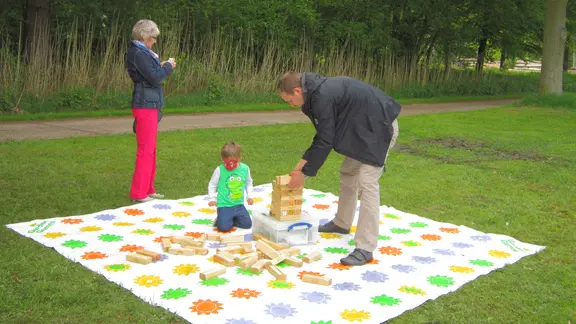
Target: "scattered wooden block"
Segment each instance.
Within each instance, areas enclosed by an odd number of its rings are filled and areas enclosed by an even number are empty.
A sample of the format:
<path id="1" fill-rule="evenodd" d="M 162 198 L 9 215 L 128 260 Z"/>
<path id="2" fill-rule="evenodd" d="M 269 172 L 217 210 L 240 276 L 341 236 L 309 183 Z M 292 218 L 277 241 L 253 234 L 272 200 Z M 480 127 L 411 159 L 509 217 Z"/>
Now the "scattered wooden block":
<path id="1" fill-rule="evenodd" d="M 276 265 L 281 262 L 286 258 L 286 256 L 282 254 L 279 255 L 279 256 L 275 258 L 270 260 L 270 263 L 274 265 Z"/>
<path id="2" fill-rule="evenodd" d="M 203 248 L 195 247 L 194 249 L 196 253 L 196 255 L 203 255 L 203 256 L 207 255 L 209 251 L 208 250 L 207 248 Z"/>
<path id="3" fill-rule="evenodd" d="M 213 269 L 202 272 L 199 274 L 201 280 L 206 280 L 223 274 L 226 272 L 226 268 L 224 267 L 220 267 Z"/>
<path id="4" fill-rule="evenodd" d="M 220 234 L 212 233 L 208 234 L 207 235 L 207 240 L 214 241 L 220 241 Z"/>
<path id="5" fill-rule="evenodd" d="M 250 253 L 236 256 L 235 255 L 234 259 L 236 263 L 237 264 L 238 264 L 242 261 L 249 258 L 254 257 L 257 259 L 258 259 L 258 254 L 255 252 Z"/>
<path id="6" fill-rule="evenodd" d="M 225 266 L 229 266 L 227 267 L 234 266 L 235 264 L 235 262 L 233 258 L 227 257 L 231 255 L 228 254 L 228 256 L 220 254 L 215 254 L 214 257 L 214 261 L 219 263 Z"/>
<path id="7" fill-rule="evenodd" d="M 229 242 L 228 247 L 235 246 L 239 246 L 243 248 L 244 250 L 244 252 L 252 252 L 253 250 L 253 244 L 250 242 L 244 242 L 240 243 L 236 242 L 238 243 L 230 243 Z"/>
<path id="8" fill-rule="evenodd" d="M 252 273 L 257 274 L 261 272 L 266 265 L 266 264 L 270 262 L 270 260 L 262 259 L 260 259 L 252 265 L 250 269 Z"/>
<path id="9" fill-rule="evenodd" d="M 312 253 L 307 255 L 303 257 L 303 261 L 307 263 L 310 263 L 314 261 L 318 260 L 322 258 L 322 254 L 319 252 L 314 252 Z"/>
<path id="10" fill-rule="evenodd" d="M 289 245 L 286 243 L 276 243 L 269 240 L 265 238 L 262 238 L 258 240 L 261 241 L 262 241 L 270 246 L 274 249 L 278 251 L 284 249 L 289 248 Z"/>
<path id="11" fill-rule="evenodd" d="M 264 239 L 268 240 L 264 235 L 257 233 L 252 235 L 253 240 L 257 241 L 260 240 Z"/>
<path id="12" fill-rule="evenodd" d="M 228 246 L 230 247 L 226 247 L 217 249 L 217 252 L 226 252 L 232 254 L 243 253 L 244 251 L 244 249 L 240 246 Z"/>
<path id="13" fill-rule="evenodd" d="M 202 234 L 199 239 L 199 241 L 205 242 L 207 239 L 207 234 Z"/>
<path id="14" fill-rule="evenodd" d="M 172 254 L 178 255 L 182 255 L 191 256 L 196 254 L 196 252 L 194 248 L 184 247 L 176 248 L 178 247 L 171 247 L 168 252 Z"/>
<path id="15" fill-rule="evenodd" d="M 168 252 L 172 244 L 172 242 L 170 238 L 163 238 L 161 241 L 162 248 L 164 252 Z"/>
<path id="16" fill-rule="evenodd" d="M 288 256 L 292 256 L 297 255 L 301 253 L 301 251 L 299 248 L 294 247 L 290 248 L 277 251 Z"/>
<path id="17" fill-rule="evenodd" d="M 258 249 L 257 254 L 259 259 L 270 259 L 270 258 L 260 251 Z"/>
<path id="18" fill-rule="evenodd" d="M 161 254 L 152 251 L 146 250 L 142 249 L 144 250 L 140 250 L 136 251 L 136 253 L 147 256 L 151 257 L 153 261 L 157 261 L 160 260 L 161 256 Z"/>
<path id="19" fill-rule="evenodd" d="M 279 256 L 279 253 L 269 245 L 263 241 L 262 240 L 258 240 L 255 247 L 271 259 L 273 259 Z"/>
<path id="20" fill-rule="evenodd" d="M 275 280 L 285 281 L 287 278 L 286 274 L 284 274 L 277 266 L 270 264 L 272 263 L 267 263 L 265 266 L 268 271 L 277 279 Z"/>
<path id="21" fill-rule="evenodd" d="M 227 236 L 222 236 L 220 237 L 220 241 L 224 243 L 240 243 L 245 241 L 244 236 L 245 235 L 225 235 Z"/>
<path id="22" fill-rule="evenodd" d="M 257 262 L 259 261 L 257 256 L 254 256 L 247 258 L 240 261 L 239 264 L 240 267 L 245 270 L 251 267 Z"/>
<path id="23" fill-rule="evenodd" d="M 197 241 L 190 237 L 174 237 L 174 243 L 180 244 L 182 246 L 204 247 L 204 242 L 200 241 Z"/>
<path id="24" fill-rule="evenodd" d="M 300 259 L 293 257 L 288 257 L 284 259 L 283 262 L 289 265 L 296 267 L 302 267 L 303 265 L 303 261 Z"/>
<path id="25" fill-rule="evenodd" d="M 152 257 L 135 253 L 131 253 L 126 256 L 126 260 L 132 262 L 146 265 L 153 262 Z"/>
<path id="26" fill-rule="evenodd" d="M 332 283 L 332 279 L 319 276 L 317 276 L 309 274 L 304 274 L 302 277 L 302 281 L 309 283 L 327 286 L 330 286 Z"/>

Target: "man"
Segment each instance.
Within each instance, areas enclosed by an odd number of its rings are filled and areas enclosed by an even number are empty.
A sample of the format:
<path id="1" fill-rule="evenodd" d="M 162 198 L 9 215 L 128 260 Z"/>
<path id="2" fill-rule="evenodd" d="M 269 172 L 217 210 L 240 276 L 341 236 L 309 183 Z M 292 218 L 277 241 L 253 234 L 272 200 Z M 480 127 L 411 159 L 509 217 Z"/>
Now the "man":
<path id="1" fill-rule="evenodd" d="M 346 265 L 363 265 L 373 260 L 372 255 L 377 246 L 379 230 L 379 219 L 380 195 L 379 180 L 384 169 L 389 150 L 395 143 L 398 133 L 397 119 L 402 106 L 385 93 L 373 86 L 349 77 L 329 77 L 307 72 L 303 73 L 287 72 L 279 79 L 277 87 L 281 97 L 292 106 L 301 107 L 302 112 L 310 118 L 316 130 L 316 134 L 311 144 L 291 174 L 292 178 L 289 187 L 303 186 L 305 177 L 315 176 L 325 161 L 332 149 L 345 156 L 340 171 L 340 189 L 338 210 L 335 219 L 319 227 L 320 232 L 348 234 L 356 213 L 358 196 L 360 196 L 360 206 L 358 224 L 355 236 L 356 249 L 340 262 Z"/>

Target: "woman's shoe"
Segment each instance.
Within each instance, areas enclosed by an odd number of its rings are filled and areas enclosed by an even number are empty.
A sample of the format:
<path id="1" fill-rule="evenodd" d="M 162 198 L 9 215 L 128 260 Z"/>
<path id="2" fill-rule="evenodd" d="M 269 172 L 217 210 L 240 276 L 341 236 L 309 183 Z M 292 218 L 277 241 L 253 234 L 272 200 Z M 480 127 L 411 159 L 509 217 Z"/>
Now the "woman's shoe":
<path id="1" fill-rule="evenodd" d="M 151 201 L 155 199 L 153 198 L 151 198 L 150 196 L 142 199 L 131 199 L 132 201 L 139 202 L 141 203 Z"/>
<path id="2" fill-rule="evenodd" d="M 165 197 L 164 195 L 156 193 L 152 194 L 149 194 L 148 197 L 156 199 L 161 199 Z"/>

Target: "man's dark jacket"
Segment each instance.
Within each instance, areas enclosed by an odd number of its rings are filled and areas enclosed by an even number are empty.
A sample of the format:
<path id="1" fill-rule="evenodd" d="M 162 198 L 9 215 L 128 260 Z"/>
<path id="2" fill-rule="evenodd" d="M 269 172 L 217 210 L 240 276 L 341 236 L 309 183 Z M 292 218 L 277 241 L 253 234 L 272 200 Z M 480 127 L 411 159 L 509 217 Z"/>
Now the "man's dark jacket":
<path id="1" fill-rule="evenodd" d="M 393 135 L 393 122 L 398 116 L 402 106 L 388 95 L 379 89 L 354 78 L 340 76 L 336 77 L 327 77 L 307 72 L 302 74 L 302 85 L 304 96 L 304 103 L 301 111 L 308 116 L 316 129 L 316 134 L 311 145 L 303 155 L 303 159 L 308 161 L 301 171 L 308 176 L 315 176 L 332 149 L 341 154 L 367 164 L 382 167 Z"/>
<path id="2" fill-rule="evenodd" d="M 164 100 L 163 91 L 161 84 L 167 77 L 172 74 L 172 65 L 169 63 L 165 63 L 161 66 L 158 60 L 147 50 L 132 43 L 125 55 L 125 67 L 134 84 L 134 89 L 132 95 L 132 108 L 145 108 L 158 110 L 158 121 L 162 118 L 161 110 L 164 105 Z M 134 133 L 135 131 L 135 123 L 134 125 Z"/>

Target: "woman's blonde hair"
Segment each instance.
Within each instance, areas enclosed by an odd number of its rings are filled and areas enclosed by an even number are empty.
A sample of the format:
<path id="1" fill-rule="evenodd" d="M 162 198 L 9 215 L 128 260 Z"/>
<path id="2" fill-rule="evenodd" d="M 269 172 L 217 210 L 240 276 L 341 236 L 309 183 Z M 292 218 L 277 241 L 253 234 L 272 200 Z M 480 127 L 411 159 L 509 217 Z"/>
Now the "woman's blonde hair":
<path id="1" fill-rule="evenodd" d="M 137 22 L 134 26 L 132 30 L 132 39 L 143 42 L 150 38 L 156 38 L 160 32 L 157 25 L 153 21 L 144 19 Z"/>

